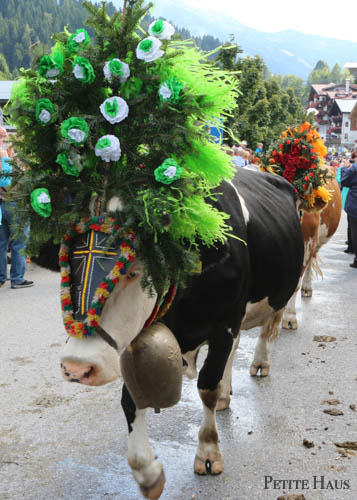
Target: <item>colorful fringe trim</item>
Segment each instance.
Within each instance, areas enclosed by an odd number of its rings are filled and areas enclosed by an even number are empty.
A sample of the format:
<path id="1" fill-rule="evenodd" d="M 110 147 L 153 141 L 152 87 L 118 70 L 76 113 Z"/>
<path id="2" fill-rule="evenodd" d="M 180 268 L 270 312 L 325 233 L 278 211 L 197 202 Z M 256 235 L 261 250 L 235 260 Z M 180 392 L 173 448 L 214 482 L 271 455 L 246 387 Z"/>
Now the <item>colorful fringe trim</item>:
<path id="1" fill-rule="evenodd" d="M 123 240 L 120 246 L 120 256 L 111 271 L 97 289 L 92 302 L 87 313 L 87 317 L 84 322 L 74 320 L 74 313 L 70 290 L 71 285 L 71 281 L 69 259 L 70 244 L 76 236 L 92 231 L 101 232 L 105 234 L 113 234 L 120 229 L 115 223 L 114 219 L 101 217 L 93 217 L 86 219 L 82 219 L 77 223 L 71 226 L 70 231 L 63 237 L 59 255 L 59 262 L 61 270 L 61 303 L 64 325 L 68 335 L 78 338 L 88 337 L 94 334 L 104 305 L 111 292 L 119 281 L 126 274 L 128 269 L 135 258 L 135 251 L 133 245 L 135 238 L 135 233 L 131 232 Z"/>

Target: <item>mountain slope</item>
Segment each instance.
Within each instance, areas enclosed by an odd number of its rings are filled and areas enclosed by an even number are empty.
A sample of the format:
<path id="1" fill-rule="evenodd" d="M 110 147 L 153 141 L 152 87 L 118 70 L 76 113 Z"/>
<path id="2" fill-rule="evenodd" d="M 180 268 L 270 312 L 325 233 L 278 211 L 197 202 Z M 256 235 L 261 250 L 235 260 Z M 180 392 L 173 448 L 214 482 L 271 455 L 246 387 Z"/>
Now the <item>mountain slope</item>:
<path id="1" fill-rule="evenodd" d="M 337 62 L 342 68 L 346 62 L 357 60 L 357 43 L 301 33 L 291 30 L 287 30 L 275 33 L 261 32 L 246 26 L 234 19 L 225 12 L 218 12 L 190 7 L 183 2 L 174 2 L 170 0 L 155 0 L 154 16 L 161 16 L 173 21 L 175 25 L 186 28 L 194 35 L 210 34 L 225 42 L 229 39 L 230 33 L 234 35 L 236 41 L 248 56 L 257 54 L 263 58 L 272 73 L 293 74 L 306 79 L 318 60 L 322 59 L 328 63 L 331 68 Z M 113 1 L 114 5 L 121 6 L 122 1 Z"/>

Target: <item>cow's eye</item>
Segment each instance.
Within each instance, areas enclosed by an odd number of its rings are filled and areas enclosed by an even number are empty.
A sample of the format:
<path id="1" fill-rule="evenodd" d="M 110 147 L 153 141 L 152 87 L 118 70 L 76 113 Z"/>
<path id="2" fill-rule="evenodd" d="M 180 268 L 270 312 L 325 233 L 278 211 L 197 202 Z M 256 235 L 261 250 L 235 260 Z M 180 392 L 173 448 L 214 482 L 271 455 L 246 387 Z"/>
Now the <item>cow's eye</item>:
<path id="1" fill-rule="evenodd" d="M 139 273 L 136 271 L 130 271 L 127 275 L 128 279 L 133 279 L 137 277 Z"/>

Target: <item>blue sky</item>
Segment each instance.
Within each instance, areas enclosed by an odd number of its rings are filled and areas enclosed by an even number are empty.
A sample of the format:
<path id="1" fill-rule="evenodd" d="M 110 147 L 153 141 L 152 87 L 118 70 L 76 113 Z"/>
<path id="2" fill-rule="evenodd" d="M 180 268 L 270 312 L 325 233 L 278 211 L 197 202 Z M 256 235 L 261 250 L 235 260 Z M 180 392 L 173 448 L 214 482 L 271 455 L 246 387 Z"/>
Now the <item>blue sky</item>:
<path id="1" fill-rule="evenodd" d="M 293 29 L 300 32 L 341 39 L 357 42 L 357 30 L 356 26 L 357 12 L 357 0 L 345 0 L 341 1 L 331 0 L 325 0 L 321 2 L 289 2 L 285 0 L 251 0 L 245 1 L 229 0 L 155 0 L 154 16 L 165 16 L 165 5 L 175 5 L 179 9 L 182 4 L 207 11 L 217 11 L 228 15 L 246 25 L 261 31 L 277 32 L 287 29 Z M 123 0 L 112 0 L 117 7 L 123 7 Z"/>

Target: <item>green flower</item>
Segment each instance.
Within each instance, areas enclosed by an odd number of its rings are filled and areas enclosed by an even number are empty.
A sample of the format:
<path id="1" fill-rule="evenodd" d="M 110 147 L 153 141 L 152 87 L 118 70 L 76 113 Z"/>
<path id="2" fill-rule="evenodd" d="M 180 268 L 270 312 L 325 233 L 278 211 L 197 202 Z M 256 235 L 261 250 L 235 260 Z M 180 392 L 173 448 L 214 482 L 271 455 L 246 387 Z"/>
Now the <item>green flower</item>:
<path id="1" fill-rule="evenodd" d="M 42 77 L 50 79 L 55 78 L 63 73 L 63 56 L 59 52 L 55 52 L 52 57 L 48 55 L 44 55 L 41 59 L 39 64 L 38 71 Z"/>
<path id="2" fill-rule="evenodd" d="M 90 44 L 90 38 L 87 31 L 84 29 L 78 29 L 77 31 L 68 38 L 66 44 L 68 49 L 73 52 L 77 52 L 80 48 L 84 48 L 89 46 Z"/>
<path id="3" fill-rule="evenodd" d="M 184 86 L 184 83 L 179 80 L 174 76 L 165 81 L 159 88 L 159 97 L 162 102 L 169 102 L 173 104 L 177 104 L 181 98 L 180 93 Z"/>
<path id="4" fill-rule="evenodd" d="M 86 140 L 88 136 L 89 132 L 89 127 L 87 123 L 84 119 L 76 117 L 72 117 L 62 122 L 61 127 L 61 134 L 64 138 L 69 139 L 70 142 L 77 145 L 82 145 Z"/>
<path id="5" fill-rule="evenodd" d="M 136 49 L 136 54 L 137 58 L 145 61 L 146 62 L 151 62 L 163 56 L 164 52 L 160 48 L 162 44 L 159 39 L 152 36 L 149 36 L 143 40 L 139 43 Z"/>
<path id="6" fill-rule="evenodd" d="M 158 167 L 154 171 L 156 181 L 166 184 L 170 184 L 181 177 L 182 169 L 177 163 L 174 159 L 168 158 Z"/>
<path id="7" fill-rule="evenodd" d="M 119 123 L 127 117 L 129 112 L 129 108 L 125 100 L 118 96 L 114 96 L 105 100 L 100 106 L 100 110 L 105 119 L 112 124 Z"/>
<path id="8" fill-rule="evenodd" d="M 130 70 L 129 65 L 116 58 L 114 58 L 106 62 L 103 69 L 106 80 L 112 81 L 113 77 L 118 78 L 122 84 L 124 82 L 130 77 Z"/>
<path id="9" fill-rule="evenodd" d="M 74 58 L 73 67 L 73 75 L 83 83 L 87 83 L 89 84 L 93 82 L 95 78 L 95 75 L 93 67 L 88 59 L 78 56 Z"/>
<path id="10" fill-rule="evenodd" d="M 43 126 L 45 126 L 53 122 L 54 120 L 55 109 L 54 106 L 50 100 L 46 98 L 42 98 L 44 99 L 39 99 L 36 103 L 36 118 L 37 122 L 41 124 Z"/>
<path id="11" fill-rule="evenodd" d="M 176 32 L 173 26 L 169 23 L 168 22 L 161 19 L 158 19 L 157 21 L 150 24 L 148 31 L 150 35 L 155 37 L 159 39 L 166 39 L 170 40 L 172 35 Z"/>
<path id="12" fill-rule="evenodd" d="M 57 155 L 56 161 L 62 168 L 64 172 L 68 175 L 71 175 L 77 177 L 79 176 L 81 170 L 69 156 L 67 152 L 63 152 Z M 76 155 L 76 160 L 80 159 L 80 155 Z"/>
<path id="13" fill-rule="evenodd" d="M 45 188 L 38 188 L 31 192 L 30 198 L 31 200 L 31 205 L 35 212 L 40 215 L 46 218 L 50 216 L 52 211 L 51 204 L 51 199 L 48 190 Z"/>

